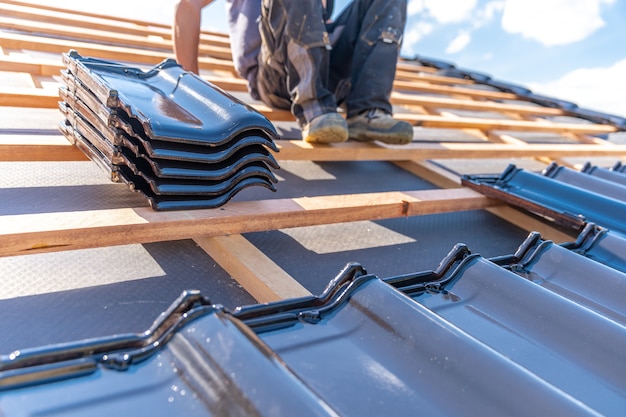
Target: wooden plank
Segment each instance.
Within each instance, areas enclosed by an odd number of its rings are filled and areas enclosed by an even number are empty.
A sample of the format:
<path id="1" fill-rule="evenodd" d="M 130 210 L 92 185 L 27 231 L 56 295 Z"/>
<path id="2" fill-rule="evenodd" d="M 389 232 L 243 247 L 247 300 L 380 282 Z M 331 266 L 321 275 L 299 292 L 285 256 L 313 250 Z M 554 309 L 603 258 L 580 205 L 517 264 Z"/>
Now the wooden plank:
<path id="1" fill-rule="evenodd" d="M 539 232 L 544 239 L 551 240 L 559 243 L 571 241 L 576 238 L 576 233 L 568 234 L 535 217 L 533 217 L 513 207 L 506 205 L 497 206 L 484 209 L 494 215 L 520 228 L 529 232 Z M 438 186 L 445 188 L 456 188 L 460 187 L 460 178 L 456 175 L 428 161 L 404 161 L 396 163 L 396 165 Z"/>
<path id="2" fill-rule="evenodd" d="M 397 67 L 397 71 L 418 72 L 431 73 L 435 73 L 439 70 L 433 67 L 420 65 L 420 64 L 414 61 L 407 60 L 403 58 L 400 58 Z"/>
<path id="3" fill-rule="evenodd" d="M 59 91 L 39 88 L 17 87 L 0 87 L 0 106 L 36 108 L 58 108 L 59 99 L 58 92 Z"/>
<path id="4" fill-rule="evenodd" d="M 60 59 L 56 60 L 30 59 L 22 57 L 8 56 L 0 56 L 0 71 L 29 73 L 34 76 L 57 76 L 64 67 Z"/>
<path id="5" fill-rule="evenodd" d="M 291 160 L 336 161 L 358 160 L 397 161 L 406 160 L 472 158 L 518 158 L 539 156 L 556 157 L 572 157 L 613 156 L 622 157 L 626 155 L 626 145 L 604 146 L 580 144 L 540 144 L 516 145 L 481 143 L 460 143 L 450 142 L 428 143 L 416 143 L 395 147 L 373 144 L 363 144 L 349 141 L 344 143 L 329 145 L 314 145 L 299 141 L 277 141 L 280 151 L 276 156 L 280 160 Z"/>
<path id="6" fill-rule="evenodd" d="M 501 204 L 466 187 L 453 190 L 429 190 L 297 198 L 240 202 L 232 202 L 218 209 L 157 212 L 147 207 L 58 213 L 10 215 L 0 217 L 0 256 L 9 256 L 138 243 L 145 243 L 273 230 L 284 228 L 366 220 L 374 220 L 419 215 L 482 209 Z"/>
<path id="7" fill-rule="evenodd" d="M 441 188 L 457 188 L 461 187 L 461 181 L 459 176 L 429 161 L 397 161 L 393 164 Z"/>
<path id="8" fill-rule="evenodd" d="M 93 57 L 117 61 L 126 61 L 143 65 L 155 65 L 168 58 L 174 58 L 173 52 L 167 52 L 151 51 L 143 49 L 104 45 L 87 42 L 48 38 L 4 32 L 0 32 L 0 46 L 6 48 L 31 50 L 59 54 L 68 52 L 73 49 L 78 51 L 83 56 Z M 233 63 L 227 60 L 208 57 L 199 57 L 199 65 L 201 69 L 214 70 L 220 70 L 234 72 Z"/>
<path id="9" fill-rule="evenodd" d="M 232 235 L 194 238 L 195 242 L 206 252 L 250 294 L 259 302 L 263 303 L 311 295 L 311 293 L 240 234 Z"/>
<path id="10" fill-rule="evenodd" d="M 36 161 L 40 162 L 49 161 L 83 161 L 88 160 L 84 153 L 74 146 L 62 136 L 44 135 L 0 135 L 0 162 L 19 162 Z M 28 142 L 32 144 L 27 146 L 7 143 L 10 136 L 12 142 Z M 37 142 L 46 142 L 46 145 L 36 145 Z"/>
<path id="11" fill-rule="evenodd" d="M 3 11 L 6 13 L 11 10 L 6 5 L 16 6 L 23 9 L 42 12 L 45 11 L 52 13 L 39 13 L 49 19 L 54 18 L 54 13 L 63 14 L 69 14 L 74 17 L 69 21 L 75 25 L 86 27 L 93 27 L 93 22 L 84 23 L 86 18 L 90 18 L 118 23 L 123 23 L 135 26 L 143 32 L 134 32 L 141 33 L 145 32 L 146 28 L 161 28 L 164 35 L 171 35 L 171 25 L 155 22 L 149 22 L 144 20 L 107 15 L 77 10 L 70 10 L 63 8 L 40 4 L 35 4 L 24 1 L 14 0 L 2 0 L 0 3 L 5 5 Z M 205 37 L 210 37 L 222 40 L 225 44 L 229 44 L 228 35 L 220 32 L 209 31 L 202 29 L 201 36 Z M 123 30 L 125 27 L 113 26 L 115 28 Z M 133 26 L 127 26 L 126 29 L 131 30 Z"/>
<path id="12" fill-rule="evenodd" d="M 582 144 L 535 144 L 513 145 L 506 144 L 442 142 L 434 143 L 417 143 L 401 146 L 389 146 L 348 141 L 344 143 L 329 145 L 314 145 L 298 140 L 288 141 L 279 139 L 276 143 L 280 150 L 275 156 L 279 160 L 346 161 L 397 161 L 431 159 L 518 158 L 548 157 L 552 158 L 567 157 L 626 157 L 626 145 L 607 146 Z M 19 135 L 6 135 L 0 142 L 0 161 L 17 161 L 84 160 L 84 156 L 68 144 L 48 143 L 44 140 L 34 142 Z"/>
<path id="13" fill-rule="evenodd" d="M 394 83 L 394 89 L 405 91 L 424 92 L 440 94 L 463 95 L 471 97 L 501 100 L 513 100 L 520 99 L 517 95 L 513 94 L 496 91 L 491 91 L 462 87 L 439 85 L 435 85 L 423 82 L 407 81 L 396 80 Z"/>
<path id="14" fill-rule="evenodd" d="M 9 18 L 0 16 L 0 28 L 13 30 L 30 33 L 37 36 L 47 35 L 53 37 L 60 37 L 77 41 L 87 42 L 104 43 L 110 47 L 114 45 L 126 47 L 148 49 L 170 53 L 173 49 L 173 44 L 172 40 L 159 38 L 152 36 L 142 36 L 106 31 L 90 28 L 78 28 L 74 26 L 68 26 L 43 22 L 33 22 L 25 20 Z M 232 58 L 231 49 L 227 46 L 213 46 L 201 44 L 198 49 L 201 55 L 224 59 L 228 60 Z"/>
<path id="15" fill-rule="evenodd" d="M 227 91 L 232 92 L 248 92 L 248 86 L 247 81 L 241 78 L 237 77 L 219 76 L 207 76 L 203 75 L 202 78 L 211 83 Z"/>
<path id="16" fill-rule="evenodd" d="M 81 55 L 121 61 L 137 62 L 147 64 L 156 64 L 167 58 L 174 57 L 171 53 L 156 52 L 137 49 L 103 45 L 86 42 L 75 41 L 63 39 L 56 39 L 27 35 L 4 32 L 0 32 L 0 45 L 6 48 L 31 50 L 43 52 L 56 53 L 61 54 L 69 51 L 73 49 L 77 50 Z"/>
<path id="17" fill-rule="evenodd" d="M 457 85 L 470 85 L 474 84 L 474 80 L 437 75 L 430 72 L 419 72 L 415 69 L 411 69 L 410 71 L 404 70 L 396 70 L 396 79 L 404 81 L 426 81 L 434 84 Z"/>
<path id="18" fill-rule="evenodd" d="M 170 26 L 165 24 L 142 21 L 143 20 L 120 17 L 114 17 L 110 15 L 106 15 L 78 10 L 69 10 L 65 8 L 58 7 L 41 4 L 36 4 L 25 1 L 11 0 L 2 0 L 0 3 L 7 5 L 11 5 L 44 11 L 59 13 L 72 13 L 77 17 L 76 21 L 80 21 L 79 17 L 86 17 L 110 20 L 114 19 L 120 22 L 135 24 L 141 26 L 151 26 L 164 28 L 168 28 Z"/>
<path id="19" fill-rule="evenodd" d="M 557 229 L 542 221 L 507 205 L 502 205 L 502 206 L 486 208 L 486 211 L 524 230 L 531 232 L 539 232 L 544 240 L 551 240 L 557 243 L 570 242 L 576 239 L 577 234 L 574 230 L 572 234 L 569 234 Z"/>
<path id="20" fill-rule="evenodd" d="M 129 21 L 116 17 L 92 14 L 93 13 L 82 14 L 79 12 L 57 8 L 48 8 L 44 6 L 34 5 L 15 5 L 9 4 L 5 1 L 0 1 L 0 12 L 3 16 L 30 21 L 34 23 L 44 23 L 59 25 L 71 26 L 77 28 L 113 32 L 131 36 L 156 37 L 171 40 L 171 28 L 161 24 L 157 25 L 149 22 Z"/>
<path id="21" fill-rule="evenodd" d="M 396 114 L 395 117 L 411 123 L 416 126 L 432 128 L 471 129 L 490 130 L 508 130 L 532 132 L 575 133 L 580 133 L 603 134 L 616 132 L 618 130 L 614 126 L 598 124 L 584 123 L 555 123 L 544 120 L 533 121 L 461 117 L 452 119 L 448 117 L 433 115 L 424 115 Z"/>
<path id="22" fill-rule="evenodd" d="M 414 105 L 430 107 L 477 111 L 504 112 L 509 112 L 547 116 L 563 116 L 564 112 L 560 109 L 554 108 L 536 106 L 514 105 L 488 101 L 479 101 L 437 97 L 422 96 L 402 93 L 394 91 L 391 96 L 392 103 L 400 105 Z"/>

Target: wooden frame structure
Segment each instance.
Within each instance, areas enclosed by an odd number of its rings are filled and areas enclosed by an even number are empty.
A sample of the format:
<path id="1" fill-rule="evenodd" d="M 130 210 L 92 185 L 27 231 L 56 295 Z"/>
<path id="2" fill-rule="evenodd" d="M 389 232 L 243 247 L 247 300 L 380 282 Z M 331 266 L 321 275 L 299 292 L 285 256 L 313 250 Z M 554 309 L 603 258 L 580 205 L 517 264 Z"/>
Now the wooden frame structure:
<path id="1" fill-rule="evenodd" d="M 522 228 L 541 232 L 545 238 L 562 241 L 572 238 L 547 224 L 459 185 L 463 160 L 529 158 L 546 163 L 553 160 L 570 166 L 565 157 L 626 159 L 626 146 L 611 144 L 592 135 L 605 135 L 617 131 L 614 126 L 569 119 L 564 110 L 528 103 L 511 93 L 478 87 L 472 80 L 437 75 L 436 69 L 403 60 L 399 64 L 392 98 L 397 116 L 417 126 L 415 143 L 402 147 L 348 142 L 334 145 L 310 145 L 297 140 L 280 140 L 277 160 L 333 161 L 390 160 L 404 169 L 439 186 L 439 190 L 341 195 L 230 203 L 221 210 L 199 210 L 187 212 L 156 212 L 144 207 L 64 213 L 23 214 L 0 216 L 0 256 L 12 256 L 106 246 L 192 238 L 260 303 L 303 295 L 308 291 L 245 239 L 241 233 L 294 227 L 480 209 L 485 209 Z M 164 25 L 63 10 L 55 7 L 33 6 L 21 1 L 3 0 L 0 4 L 0 73 L 21 74 L 28 86 L 0 85 L 0 106 L 28 108 L 58 108 L 59 72 L 62 68 L 60 53 L 75 49 L 82 55 L 128 62 L 146 68 L 172 57 L 170 28 Z M 87 158 L 60 134 L 18 134 L 0 131 L 0 162 L 19 161 L 79 161 Z M 229 92 L 245 93 L 245 83 L 235 74 L 230 57 L 228 38 L 224 34 L 204 32 L 201 38 L 201 76 Z M 292 122 L 293 118 L 289 112 L 272 110 L 259 103 L 252 103 L 273 122 Z M 520 138 L 529 132 L 559 137 L 550 143 L 533 143 Z M 432 160 L 453 161 L 459 169 L 446 169 Z M 438 129 L 445 140 L 432 140 L 432 131 Z"/>

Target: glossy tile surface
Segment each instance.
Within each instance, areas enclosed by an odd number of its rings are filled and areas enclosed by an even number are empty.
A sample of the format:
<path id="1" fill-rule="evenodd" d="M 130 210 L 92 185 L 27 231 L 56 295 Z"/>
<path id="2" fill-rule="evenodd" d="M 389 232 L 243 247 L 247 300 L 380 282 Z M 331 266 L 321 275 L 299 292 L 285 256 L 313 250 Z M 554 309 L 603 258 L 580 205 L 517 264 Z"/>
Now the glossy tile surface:
<path id="1" fill-rule="evenodd" d="M 262 115 L 244 103 L 183 69 L 173 61 L 167 60 L 148 71 L 98 59 L 84 58 L 73 51 L 63 56 L 66 69 L 61 73 L 64 84 L 60 89 L 60 109 L 65 118 L 60 127 L 65 136 L 105 171 L 113 182 L 123 182 L 146 197 L 155 210 L 167 210 L 221 207 L 240 191 L 251 186 L 260 186 L 273 191 L 278 180 L 270 170 L 280 168 L 271 152 L 279 151 L 273 141 L 277 136 L 273 125 Z"/>

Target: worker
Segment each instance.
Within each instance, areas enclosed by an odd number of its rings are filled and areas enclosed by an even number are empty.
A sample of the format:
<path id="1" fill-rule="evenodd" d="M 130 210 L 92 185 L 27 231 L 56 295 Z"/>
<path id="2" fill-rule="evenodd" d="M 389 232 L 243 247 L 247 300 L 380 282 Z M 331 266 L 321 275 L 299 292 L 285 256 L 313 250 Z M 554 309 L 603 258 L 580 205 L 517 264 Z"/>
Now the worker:
<path id="1" fill-rule="evenodd" d="M 406 144 L 412 141 L 413 129 L 410 123 L 393 119 L 390 99 L 406 18 L 407 0 L 352 0 L 336 18 L 331 21 L 334 0 L 226 0 L 233 60 L 237 72 L 248 81 L 248 88 L 252 98 L 263 102 L 272 108 L 290 110 L 301 127 L 303 140 L 310 143 L 331 143 L 342 142 L 348 139 L 367 142 L 376 140 L 391 144 Z M 176 6 L 173 28 L 174 52 L 178 63 L 187 70 L 198 73 L 198 50 L 202 9 L 214 0 L 179 0 Z M 344 109 L 346 118 L 339 114 L 338 108 Z"/>

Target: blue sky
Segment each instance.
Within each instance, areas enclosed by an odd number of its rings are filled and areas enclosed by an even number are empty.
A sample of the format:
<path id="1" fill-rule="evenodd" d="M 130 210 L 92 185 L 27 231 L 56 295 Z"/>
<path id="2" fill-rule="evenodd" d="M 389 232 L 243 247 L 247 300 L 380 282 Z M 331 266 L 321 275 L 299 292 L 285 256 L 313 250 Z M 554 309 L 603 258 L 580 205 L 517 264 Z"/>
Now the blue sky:
<path id="1" fill-rule="evenodd" d="M 536 92 L 574 101 L 583 107 L 626 116 L 626 0 L 409 0 L 408 17 L 402 53 L 406 57 L 420 55 L 449 61 L 460 67 L 486 73 L 497 79 L 524 85 Z M 109 0 L 105 2 L 78 0 L 33 0 L 61 7 L 73 8 L 167 23 L 171 21 L 175 0 Z M 216 0 L 203 11 L 203 28 L 226 32 L 224 0 Z M 349 0 L 335 0 L 336 11 L 340 11 Z"/>
<path id="2" fill-rule="evenodd" d="M 525 85 L 537 92 L 575 101 L 581 106 L 626 115 L 626 100 L 622 92 L 626 90 L 626 0 L 410 0 L 403 52 L 405 56 L 417 55 L 432 56 L 453 62 L 458 66 L 487 73 L 496 78 Z"/>

